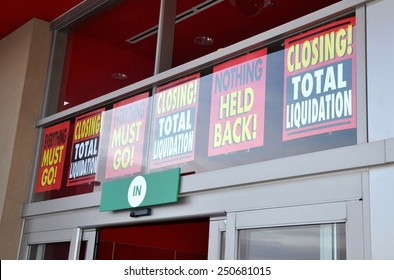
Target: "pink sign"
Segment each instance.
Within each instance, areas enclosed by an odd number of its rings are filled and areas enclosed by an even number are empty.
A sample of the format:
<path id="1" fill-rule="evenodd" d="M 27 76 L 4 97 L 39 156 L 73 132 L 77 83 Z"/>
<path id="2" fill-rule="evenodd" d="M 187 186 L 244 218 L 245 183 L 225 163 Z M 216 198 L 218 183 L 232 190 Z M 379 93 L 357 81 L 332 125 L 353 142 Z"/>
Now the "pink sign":
<path id="1" fill-rule="evenodd" d="M 96 177 L 98 158 L 102 118 L 102 113 L 106 108 L 102 108 L 76 117 L 74 125 L 74 132 L 72 136 L 72 142 L 69 169 L 67 180 L 67 186 L 73 186 L 93 182 Z"/>
<path id="2" fill-rule="evenodd" d="M 266 48 L 247 54 L 214 67 L 211 98 L 210 126 L 208 156 L 214 156 L 261 146 L 264 144 L 264 125 L 265 103 L 266 63 L 266 57 L 267 51 Z"/>
<path id="3" fill-rule="evenodd" d="M 150 168 L 152 169 L 177 164 L 194 160 L 196 132 L 197 114 L 198 108 L 200 76 L 198 72 L 197 74 L 184 78 L 158 88 L 158 92 L 155 96 L 154 119 L 154 129 L 152 135 L 152 140 Z"/>
<path id="4" fill-rule="evenodd" d="M 114 104 L 114 108 L 112 114 L 111 128 L 110 133 L 109 144 L 107 152 L 107 161 L 105 175 L 106 179 L 120 176 L 131 175 L 142 171 L 142 164 L 146 122 L 149 99 L 149 93 L 144 93 L 127 99 Z"/>
<path id="5" fill-rule="evenodd" d="M 355 18 L 351 17 L 343 20 L 337 21 L 291 38 L 285 40 L 285 51 L 283 123 L 283 137 L 284 141 L 347 129 L 356 128 L 356 82 L 355 53 L 356 55 L 354 32 Z"/>
<path id="6" fill-rule="evenodd" d="M 70 126 L 70 120 L 44 129 L 44 136 L 41 151 L 40 161 L 36 183 L 35 192 L 42 192 L 61 189 L 60 188 L 62 184 L 64 165 L 65 167 L 65 157 L 67 148 Z"/>

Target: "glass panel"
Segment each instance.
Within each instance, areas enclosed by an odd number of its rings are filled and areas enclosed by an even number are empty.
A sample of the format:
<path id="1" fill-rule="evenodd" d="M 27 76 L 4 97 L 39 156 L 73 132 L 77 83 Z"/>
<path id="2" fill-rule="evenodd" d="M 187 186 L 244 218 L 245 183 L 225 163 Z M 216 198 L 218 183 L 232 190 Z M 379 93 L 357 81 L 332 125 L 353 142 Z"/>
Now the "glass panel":
<path id="1" fill-rule="evenodd" d="M 356 115 L 355 62 L 353 38 L 355 23 L 355 17 L 346 17 L 321 26 L 292 37 L 240 55 L 236 57 L 158 86 L 152 97 L 153 88 L 69 120 L 69 139 L 60 143 L 56 133 L 45 138 L 37 177 L 35 201 L 64 197 L 94 191 L 95 186 L 106 181 L 180 167 L 182 174 L 193 174 L 352 145 L 357 143 Z M 310 57 L 317 52 L 319 59 Z M 318 42 L 322 42 L 321 47 L 315 46 Z M 60 170 L 65 171 L 60 179 Z"/>
<path id="2" fill-rule="evenodd" d="M 346 259 L 345 249 L 346 250 L 345 239 L 345 223 L 340 224 L 299 226 L 240 230 L 239 232 L 238 259 L 255 260 L 308 260 L 331 259 Z"/>
<path id="3" fill-rule="evenodd" d="M 58 243 L 36 244 L 30 245 L 29 260 L 68 260 L 70 247 L 70 242 L 56 242 Z M 80 248 L 79 260 L 85 259 L 87 241 L 81 241 Z"/>
<path id="4" fill-rule="evenodd" d="M 58 111 L 64 110 L 126 86 L 153 75 L 157 35 L 154 31 L 150 37 L 143 40 L 131 41 L 129 39 L 157 25 L 159 20 L 160 0 L 144 1 L 140 0 L 128 1 L 111 1 L 110 9 L 98 12 L 94 15 L 84 20 L 76 26 L 71 27 L 64 31 L 68 36 L 63 69 L 58 70 L 63 71 L 58 106 Z"/>
<path id="5" fill-rule="evenodd" d="M 107 3 L 65 29 L 60 31 L 68 36 L 66 44 L 61 44 L 64 49 L 64 61 L 58 61 L 58 66 L 53 67 L 59 72 L 54 76 L 61 76 L 58 81 L 51 81 L 60 84 L 50 88 L 59 90 L 58 111 L 64 110 L 136 82 L 153 75 L 154 69 L 157 36 L 160 8 L 160 0 L 145 1 L 141 0 L 118 0 Z M 306 0 L 296 1 L 290 1 L 262 0 L 258 1 L 218 0 L 191 0 L 187 1 L 177 1 L 173 54 L 169 53 L 173 58 L 172 66 L 174 67 L 223 48 L 295 19 L 339 1 L 335 0 L 310 1 Z"/>
<path id="6" fill-rule="evenodd" d="M 225 251 L 226 235 L 226 231 L 221 231 L 220 234 L 220 255 L 219 259 L 222 260 L 226 259 L 225 258 Z"/>
<path id="7" fill-rule="evenodd" d="M 132 226 L 105 228 L 100 229 L 100 232 L 97 247 L 96 259 L 101 260 L 142 260 L 146 259 L 155 260 L 200 260 L 207 259 L 208 249 L 209 219 L 197 219 L 195 220 L 186 220 L 170 222 L 148 224 Z"/>
<path id="8" fill-rule="evenodd" d="M 357 144 L 357 128 L 341 127 L 334 123 L 313 125 L 308 135 L 298 136 L 291 139 L 283 139 L 284 115 L 284 84 L 283 65 L 285 58 L 285 51 L 281 42 L 241 56 L 214 67 L 210 67 L 180 79 L 159 86 L 156 94 L 147 100 L 142 110 L 138 100 L 127 99 L 112 110 L 106 110 L 104 117 L 98 176 L 98 182 L 126 175 L 131 176 L 179 167 L 182 174 L 193 174 L 252 163 Z M 219 87 L 215 82 L 220 78 L 218 72 L 223 71 L 225 81 L 221 88 L 230 87 L 230 78 L 226 75 L 238 70 L 248 76 L 238 80 L 234 78 L 233 83 L 240 81 L 236 89 L 215 93 Z M 137 117 L 135 111 L 143 112 L 152 118 L 149 126 L 145 114 Z M 125 169 L 124 172 L 110 172 L 109 169 Z M 265 72 L 266 77 L 261 76 L 259 71 Z M 139 161 L 130 161 L 134 157 Z M 140 143 L 136 142 L 138 134 Z"/>
<path id="9" fill-rule="evenodd" d="M 173 66 L 177 66 L 202 56 L 216 51 L 290 21 L 303 16 L 340 1 L 338 0 L 328 0 L 312 1 L 308 0 L 290 1 L 263 0 L 190 0 L 188 1 L 177 1 L 177 22 L 175 29 L 173 56 Z"/>
<path id="10" fill-rule="evenodd" d="M 43 260 L 44 256 L 45 246 L 45 244 L 35 244 L 29 246 L 29 255 L 28 259 L 31 260 Z"/>
<path id="11" fill-rule="evenodd" d="M 69 255 L 70 243 L 71 242 L 58 242 L 58 243 L 36 244 L 30 246 L 30 252 L 29 259 L 32 260 L 67 260 Z"/>

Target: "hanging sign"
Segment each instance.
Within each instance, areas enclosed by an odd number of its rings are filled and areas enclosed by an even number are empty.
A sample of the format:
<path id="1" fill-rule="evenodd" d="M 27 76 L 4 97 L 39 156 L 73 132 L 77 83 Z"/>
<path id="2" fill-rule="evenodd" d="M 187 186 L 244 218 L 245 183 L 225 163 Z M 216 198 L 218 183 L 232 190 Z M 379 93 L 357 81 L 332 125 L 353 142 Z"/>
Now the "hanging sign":
<path id="1" fill-rule="evenodd" d="M 77 117 L 74 126 L 74 132 L 72 138 L 72 148 L 69 171 L 67 181 L 67 186 L 71 186 L 93 182 L 95 178 L 97 170 L 100 135 L 102 124 L 102 112 L 106 109 L 102 108 Z"/>
<path id="2" fill-rule="evenodd" d="M 197 114 L 200 77 L 199 72 L 197 74 L 184 78 L 158 88 L 158 92 L 155 96 L 154 121 L 154 129 L 152 135 L 152 140 L 150 168 L 152 169 L 181 163 L 194 160 L 195 148 Z"/>
<path id="3" fill-rule="evenodd" d="M 100 205 L 100 211 L 110 211 L 157 205 L 170 203 L 178 201 L 178 197 L 180 182 L 180 167 L 172 170 L 137 176 L 137 177 L 122 179 L 110 182 L 104 182 L 102 190 L 102 195 Z"/>
<path id="4" fill-rule="evenodd" d="M 267 51 L 265 48 L 221 64 L 214 67 L 213 74 L 210 121 L 208 156 L 220 155 L 264 145 L 264 125 L 265 103 L 266 60 Z"/>
<path id="5" fill-rule="evenodd" d="M 356 51 L 355 44 L 355 17 L 338 21 L 285 40 L 285 63 L 283 121 L 283 140 L 285 141 L 324 133 L 337 131 L 356 127 L 356 80 L 355 55 Z"/>
<path id="6" fill-rule="evenodd" d="M 44 129 L 44 134 L 39 165 L 38 173 L 36 181 L 36 185 L 35 192 L 42 192 L 60 189 L 61 186 L 66 152 L 70 126 L 70 122 L 67 121 Z"/>

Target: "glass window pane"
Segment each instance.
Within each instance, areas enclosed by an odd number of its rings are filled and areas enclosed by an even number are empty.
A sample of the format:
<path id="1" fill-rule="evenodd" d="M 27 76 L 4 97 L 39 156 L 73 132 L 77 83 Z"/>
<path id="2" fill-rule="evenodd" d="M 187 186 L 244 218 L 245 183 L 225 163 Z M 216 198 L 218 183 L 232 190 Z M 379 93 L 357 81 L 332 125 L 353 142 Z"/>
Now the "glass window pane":
<path id="1" fill-rule="evenodd" d="M 307 260 L 330 259 L 346 259 L 345 248 L 345 224 L 331 224 L 329 225 L 318 225 L 298 226 L 273 228 L 251 229 L 243 230 L 239 231 L 239 237 L 238 258 L 250 260 L 264 259 L 277 260 Z"/>
<path id="2" fill-rule="evenodd" d="M 220 234 L 220 260 L 224 260 L 225 258 L 225 251 L 226 235 L 226 231 L 221 231 Z"/>
<path id="3" fill-rule="evenodd" d="M 30 246 L 30 250 L 29 259 L 32 260 L 67 260 L 68 258 L 70 246 L 70 242 L 56 242 L 58 243 L 36 244 Z"/>
<path id="4" fill-rule="evenodd" d="M 68 36 L 62 72 L 62 77 L 58 107 L 59 112 L 129 85 L 153 75 L 154 68 L 157 35 L 154 31 L 151 36 L 142 40 L 130 40 L 136 36 L 157 25 L 159 20 L 160 0 L 147 1 L 139 0 L 131 1 L 118 1 L 106 11 L 102 11 L 82 21 L 77 26 L 73 26 L 64 31 Z"/>
<path id="5" fill-rule="evenodd" d="M 333 4 L 339 2 L 339 0 L 331 0 L 309 1 L 308 0 L 290 1 L 263 0 L 261 1 L 231 0 L 227 1 L 219 0 L 190 0 L 188 1 L 177 1 L 177 21 L 175 28 L 173 55 L 173 67 L 177 66 L 207 54 L 211 53 L 248 38 L 295 19 L 306 15 L 312 12 Z"/>
<path id="6" fill-rule="evenodd" d="M 179 167 L 183 175 L 199 173 L 264 161 L 357 144 L 357 129 L 352 122 L 356 119 L 356 114 L 352 114 L 349 127 L 348 121 L 338 116 L 338 119 L 328 118 L 324 112 L 334 112 L 334 85 L 327 86 L 326 100 L 317 92 L 310 99 L 284 106 L 287 96 L 287 85 L 291 83 L 289 74 L 284 72 L 287 50 L 294 46 L 288 47 L 286 42 L 298 36 L 273 42 L 264 47 L 240 55 L 173 80 L 158 85 L 157 91 L 150 88 L 141 93 L 112 104 L 107 104 L 100 109 L 104 110 L 100 140 L 97 135 L 84 137 L 68 141 L 71 148 L 66 147 L 61 168 L 64 172 L 56 178 L 56 186 L 49 188 L 40 188 L 50 181 L 54 182 L 56 176 L 38 176 L 34 201 L 48 200 L 93 192 L 98 184 L 125 176 L 134 176 Z M 297 132 L 298 137 L 290 137 L 287 131 L 287 108 L 299 108 L 290 110 L 299 118 L 302 114 L 306 129 Z M 354 17 L 346 17 L 310 30 L 302 34 L 319 34 L 320 38 L 325 38 L 325 29 L 331 30 L 333 26 L 349 24 L 354 26 Z M 338 78 L 342 84 L 353 85 L 355 68 L 350 67 L 349 60 L 335 71 L 343 73 Z M 70 94 L 85 100 L 102 95 L 89 86 L 89 90 L 81 90 L 87 94 L 71 90 Z M 77 135 L 79 122 L 88 118 L 84 114 L 70 119 L 70 137 Z M 346 103 L 352 113 L 356 111 L 353 95 L 348 94 L 347 102 L 338 101 L 338 113 L 343 111 L 342 105 Z M 76 155 L 76 145 L 94 147 L 87 160 L 82 148 Z M 72 32 L 78 33 L 84 24 L 89 25 L 100 20 L 96 18 L 90 23 L 84 23 Z M 316 105 L 321 107 L 321 121 L 317 116 Z M 52 149 L 42 149 L 41 155 L 49 155 Z M 61 110 L 82 102 L 75 100 Z M 305 77 L 313 77 L 312 72 L 305 71 Z M 48 168 L 40 161 L 41 170 Z M 81 89 L 85 86 L 76 81 Z M 187 11 L 186 4 L 181 11 Z M 96 154 L 96 146 L 101 152 Z M 79 49 L 72 47 L 73 52 Z M 139 72 L 144 72 L 137 66 Z M 353 92 L 351 86 L 348 92 Z M 329 123 L 323 122 L 327 118 Z"/>
<path id="7" fill-rule="evenodd" d="M 68 260 L 70 247 L 70 242 L 55 242 L 57 243 L 37 244 L 30 245 L 29 260 Z M 87 241 L 81 241 L 80 248 L 79 260 L 85 259 Z"/>

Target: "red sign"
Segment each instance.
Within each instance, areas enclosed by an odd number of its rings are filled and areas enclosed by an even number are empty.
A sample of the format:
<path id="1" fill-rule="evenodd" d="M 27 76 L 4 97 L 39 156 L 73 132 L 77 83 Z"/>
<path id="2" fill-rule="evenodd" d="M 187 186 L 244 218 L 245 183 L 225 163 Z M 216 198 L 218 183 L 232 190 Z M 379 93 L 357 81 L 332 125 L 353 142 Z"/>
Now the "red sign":
<path id="1" fill-rule="evenodd" d="M 176 164 L 194 160 L 195 148 L 195 141 L 196 137 L 195 132 L 197 117 L 200 75 L 196 74 L 158 88 L 158 92 L 155 96 L 154 128 L 152 136 L 153 140 L 151 149 L 152 153 L 150 168 L 152 169 Z"/>
<path id="2" fill-rule="evenodd" d="M 100 135 L 102 123 L 102 112 L 106 109 L 102 108 L 75 118 L 74 132 L 72 140 L 72 149 L 70 161 L 70 166 L 67 181 L 67 186 L 72 186 L 92 182 L 95 180 L 97 170 L 99 145 Z"/>
<path id="3" fill-rule="evenodd" d="M 67 121 L 44 129 L 44 136 L 41 151 L 38 174 L 37 176 L 35 192 L 41 192 L 55 190 L 61 187 L 66 151 L 70 125 L 70 121 Z"/>
<path id="4" fill-rule="evenodd" d="M 214 67 L 211 101 L 210 126 L 208 156 L 214 156 L 261 146 L 264 144 L 264 125 L 265 103 L 266 60 L 267 49 L 262 49 L 234 59 Z"/>
<path id="5" fill-rule="evenodd" d="M 146 121 L 149 99 L 149 94 L 148 92 L 127 99 L 114 104 L 114 108 L 112 111 L 112 119 L 111 124 L 109 144 L 107 152 L 107 161 L 105 175 L 106 179 L 120 176 L 131 175 L 135 173 L 141 172 L 142 168 L 143 153 Z"/>
<path id="6" fill-rule="evenodd" d="M 285 63 L 283 121 L 283 140 L 285 141 L 319 134 L 347 129 L 356 128 L 356 93 L 355 40 L 354 35 L 355 17 L 338 21 L 285 40 Z"/>

